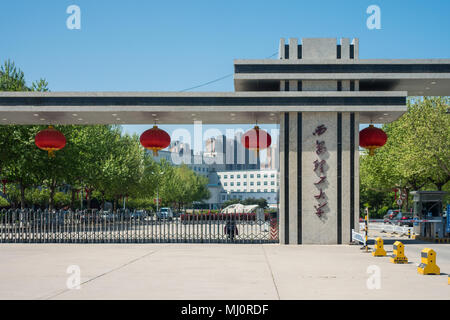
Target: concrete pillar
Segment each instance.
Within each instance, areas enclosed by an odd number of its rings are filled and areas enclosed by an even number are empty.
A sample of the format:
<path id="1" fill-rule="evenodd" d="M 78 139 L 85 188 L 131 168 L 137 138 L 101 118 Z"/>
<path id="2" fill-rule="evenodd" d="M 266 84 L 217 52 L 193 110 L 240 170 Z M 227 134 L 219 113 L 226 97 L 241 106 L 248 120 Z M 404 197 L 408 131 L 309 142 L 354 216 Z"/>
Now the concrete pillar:
<path id="1" fill-rule="evenodd" d="M 281 244 L 340 244 L 349 243 L 351 239 L 351 229 L 358 227 L 359 215 L 359 113 L 331 112 L 288 112 L 280 115 L 280 240 Z M 358 59 L 358 40 L 345 38 L 341 39 L 339 48 L 335 38 L 326 39 L 302 39 L 302 51 L 301 58 L 305 60 L 332 59 Z M 302 91 L 338 91 L 338 80 L 302 80 Z M 298 59 L 298 40 L 290 38 L 287 46 L 283 38 L 280 42 L 283 59 Z M 340 91 L 359 91 L 359 82 L 351 80 L 339 81 Z M 282 80 L 280 86 L 280 91 L 298 91 L 298 82 Z M 325 163 L 323 173 L 318 170 L 314 170 L 316 161 L 321 163 L 322 159 Z M 326 152 L 317 154 L 317 142 L 325 144 Z M 313 133 L 321 125 L 326 126 L 326 132 L 320 135 Z M 322 206 L 323 213 L 319 217 L 317 208 Z"/>
<path id="2" fill-rule="evenodd" d="M 296 38 L 290 38 L 289 41 L 289 59 L 292 60 L 298 59 L 298 39 Z"/>
<path id="3" fill-rule="evenodd" d="M 359 118 L 358 113 L 342 112 L 290 112 L 281 114 L 280 119 L 280 244 L 345 244 L 351 242 L 351 228 L 357 228 L 359 216 L 359 150 L 358 146 Z M 325 141 L 326 152 L 320 155 L 316 153 L 316 141 Z M 314 164 L 315 160 L 326 162 L 323 174 L 318 170 L 314 171 Z M 315 129 L 322 124 L 328 129 L 321 136 L 314 135 Z M 319 217 L 316 213 L 316 207 L 326 202 L 324 213 Z M 321 177 L 327 177 L 324 183 L 317 185 Z M 322 189 L 323 197 L 319 199 L 314 198 L 320 194 Z"/>

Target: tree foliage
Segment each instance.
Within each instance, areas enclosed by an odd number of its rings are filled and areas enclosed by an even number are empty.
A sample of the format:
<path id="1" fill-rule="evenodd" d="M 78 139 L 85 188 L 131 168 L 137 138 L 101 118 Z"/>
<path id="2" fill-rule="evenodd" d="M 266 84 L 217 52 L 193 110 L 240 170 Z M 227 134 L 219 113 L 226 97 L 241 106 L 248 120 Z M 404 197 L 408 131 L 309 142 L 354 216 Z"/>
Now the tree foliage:
<path id="1" fill-rule="evenodd" d="M 377 191 L 384 193 L 393 202 L 393 189 L 397 188 L 407 195 L 414 190 L 443 190 L 450 180 L 450 116 L 445 112 L 449 107 L 449 99 L 445 97 L 422 97 L 408 100 L 408 111 L 397 121 L 384 125 L 383 130 L 388 134 L 388 140 L 385 146 L 377 150 L 374 156 L 362 155 L 360 165 L 361 196 L 365 197 L 372 193 L 372 204 L 389 203 L 389 201 L 380 201 Z M 409 202 L 404 202 L 406 208 Z"/>

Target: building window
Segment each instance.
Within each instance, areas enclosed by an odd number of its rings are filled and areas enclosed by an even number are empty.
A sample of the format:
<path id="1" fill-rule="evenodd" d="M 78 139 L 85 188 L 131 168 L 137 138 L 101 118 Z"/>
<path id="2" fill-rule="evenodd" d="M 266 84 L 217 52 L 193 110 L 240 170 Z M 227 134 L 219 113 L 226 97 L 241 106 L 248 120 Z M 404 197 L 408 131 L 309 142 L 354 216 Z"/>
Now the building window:
<path id="1" fill-rule="evenodd" d="M 250 178 L 254 178 L 254 174 L 250 174 Z"/>
<path id="2" fill-rule="evenodd" d="M 247 182 L 243 182 L 243 185 L 246 186 L 247 184 Z"/>
<path id="3" fill-rule="evenodd" d="M 271 178 L 275 178 L 275 174 L 271 174 Z"/>
<path id="4" fill-rule="evenodd" d="M 268 182 L 266 181 L 264 181 L 264 185 L 268 185 Z"/>
<path id="5" fill-rule="evenodd" d="M 227 182 L 223 182 L 225 183 L 222 185 L 227 186 Z"/>
<path id="6" fill-rule="evenodd" d="M 260 178 L 262 176 L 259 174 L 257 174 L 257 178 Z"/>
<path id="7" fill-rule="evenodd" d="M 245 174 L 244 173 L 243 178 L 247 178 L 247 174 Z"/>
<path id="8" fill-rule="evenodd" d="M 253 180 L 251 183 L 250 181 L 250 185 L 253 186 L 254 184 Z"/>
<path id="9" fill-rule="evenodd" d="M 230 179 L 233 179 L 234 177 L 234 175 L 230 175 Z"/>
<path id="10" fill-rule="evenodd" d="M 267 178 L 269 176 L 266 174 L 264 174 L 264 178 Z"/>
<path id="11" fill-rule="evenodd" d="M 236 182 L 238 183 L 235 185 L 240 186 L 240 182 Z"/>
<path id="12" fill-rule="evenodd" d="M 227 179 L 227 175 L 224 175 L 224 179 Z"/>
<path id="13" fill-rule="evenodd" d="M 275 185 L 275 182 L 273 181 L 271 181 L 271 185 Z"/>
<path id="14" fill-rule="evenodd" d="M 234 182 L 230 182 L 230 186 L 234 186 Z"/>
<path id="15" fill-rule="evenodd" d="M 257 184 L 258 186 L 262 184 L 261 183 L 260 181 L 257 181 Z"/>
<path id="16" fill-rule="evenodd" d="M 240 175 L 238 173 L 237 178 L 238 179 L 240 179 Z"/>

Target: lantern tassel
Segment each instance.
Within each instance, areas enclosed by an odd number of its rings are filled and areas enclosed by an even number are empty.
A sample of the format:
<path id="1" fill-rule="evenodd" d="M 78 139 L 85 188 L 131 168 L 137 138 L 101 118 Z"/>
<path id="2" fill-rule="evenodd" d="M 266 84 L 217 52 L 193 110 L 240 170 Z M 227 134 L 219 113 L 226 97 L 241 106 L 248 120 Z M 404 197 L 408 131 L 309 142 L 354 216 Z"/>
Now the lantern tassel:
<path id="1" fill-rule="evenodd" d="M 55 155 L 54 150 L 50 149 L 49 151 L 48 149 L 48 157 L 51 158 L 55 158 Z"/>

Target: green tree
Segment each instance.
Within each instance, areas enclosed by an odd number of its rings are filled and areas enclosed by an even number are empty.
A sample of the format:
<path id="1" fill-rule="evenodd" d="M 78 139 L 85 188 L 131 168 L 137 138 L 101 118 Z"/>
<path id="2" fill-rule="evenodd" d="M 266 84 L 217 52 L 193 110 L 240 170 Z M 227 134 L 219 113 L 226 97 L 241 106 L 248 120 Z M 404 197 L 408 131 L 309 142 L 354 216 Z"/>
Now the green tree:
<path id="1" fill-rule="evenodd" d="M 27 91 L 29 90 L 26 86 L 25 76 L 23 71 L 16 67 L 14 62 L 10 60 L 6 60 L 0 68 L 0 91 Z"/>
<path id="2" fill-rule="evenodd" d="M 394 188 L 400 188 L 407 196 L 411 190 L 420 190 L 424 188 L 429 188 L 441 190 L 450 180 L 450 118 L 446 113 L 449 103 L 448 97 L 425 97 L 408 100 L 408 111 L 397 121 L 384 125 L 383 130 L 388 134 L 388 140 L 385 146 L 377 150 L 374 156 L 362 155 L 360 163 L 360 182 L 362 191 L 374 191 L 388 193 Z M 372 199 L 371 206 L 378 206 L 374 203 L 380 200 Z M 408 200 L 403 205 L 408 208 Z"/>

